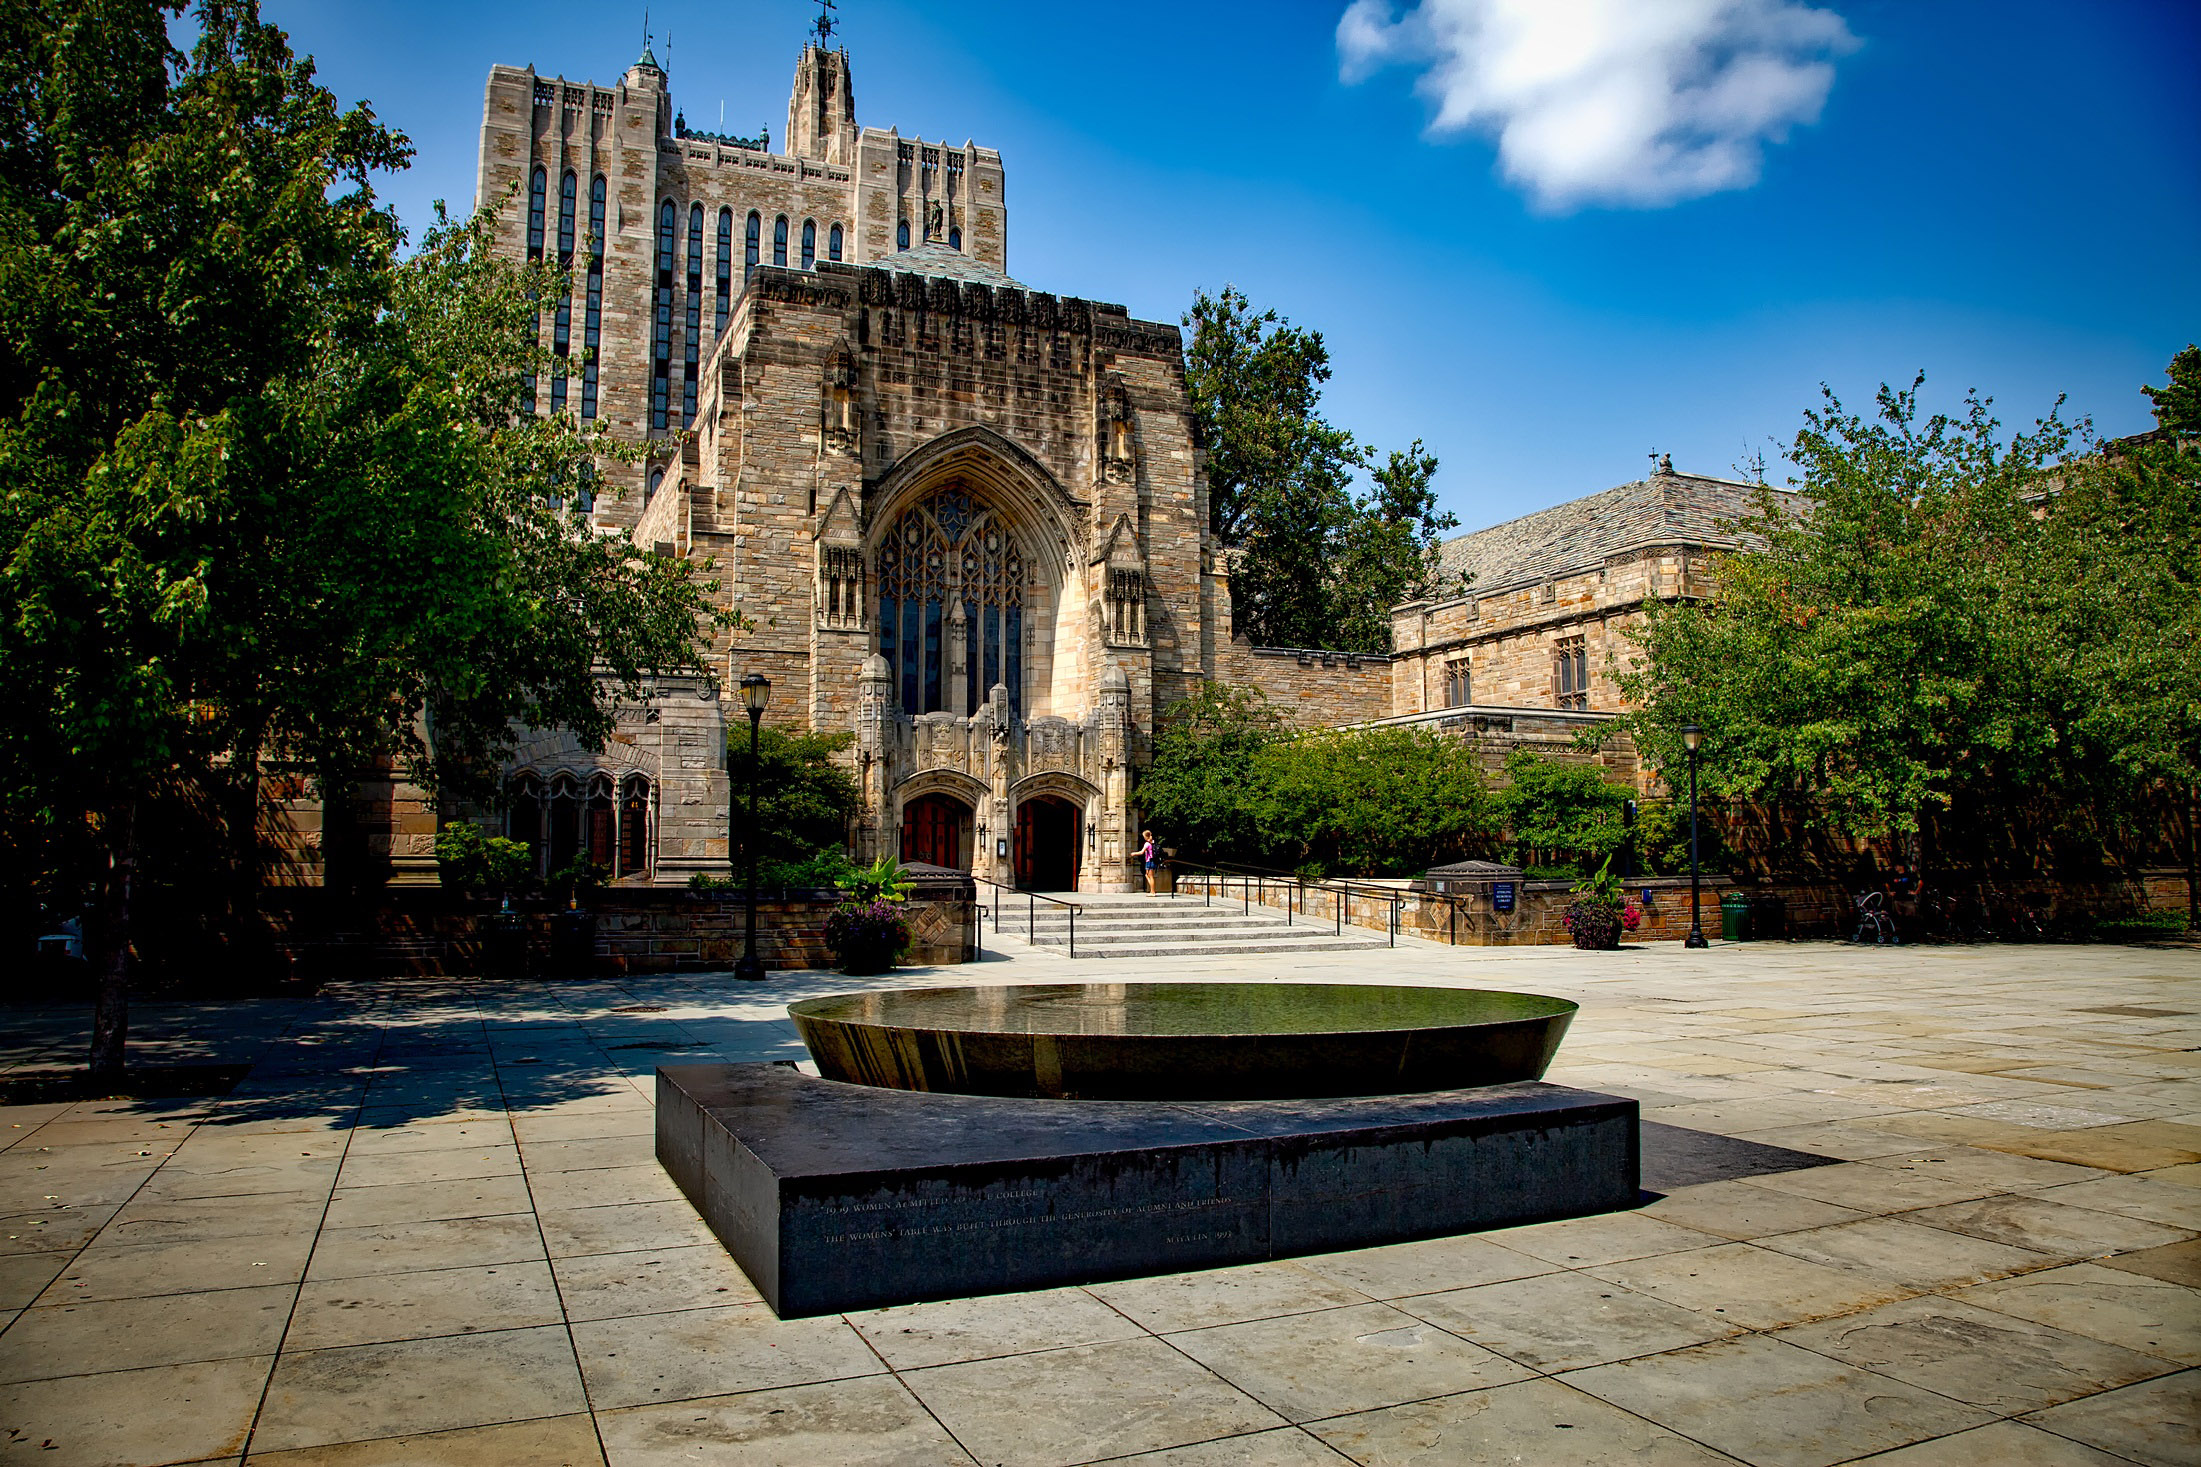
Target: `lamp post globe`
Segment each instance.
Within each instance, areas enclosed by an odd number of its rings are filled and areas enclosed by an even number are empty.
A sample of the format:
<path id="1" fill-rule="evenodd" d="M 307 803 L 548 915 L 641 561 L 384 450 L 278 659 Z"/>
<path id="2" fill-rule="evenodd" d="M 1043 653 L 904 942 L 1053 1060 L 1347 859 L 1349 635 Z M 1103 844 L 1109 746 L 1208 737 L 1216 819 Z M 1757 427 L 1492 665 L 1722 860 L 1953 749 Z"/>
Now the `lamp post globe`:
<path id="1" fill-rule="evenodd" d="M 750 723 L 750 742 L 747 838 L 738 842 L 745 855 L 746 873 L 744 950 L 733 971 L 736 980 L 760 981 L 767 975 L 757 951 L 757 789 L 760 779 L 758 754 L 760 721 L 770 699 L 771 682 L 761 674 L 749 673 L 740 678 L 739 686 Z M 736 847 L 733 826 L 735 803 L 731 797 L 734 762 L 730 748 L 726 759 L 729 778 L 729 856 Z"/>
<path id="2" fill-rule="evenodd" d="M 1681 733 L 1688 756 L 1690 775 L 1690 803 L 1691 925 L 1684 944 L 1686 948 L 1699 949 L 1708 947 L 1708 941 L 1702 929 L 1700 909 L 1701 896 L 1698 848 L 1698 760 L 1703 731 L 1699 726 L 1692 724 L 1683 726 Z"/>

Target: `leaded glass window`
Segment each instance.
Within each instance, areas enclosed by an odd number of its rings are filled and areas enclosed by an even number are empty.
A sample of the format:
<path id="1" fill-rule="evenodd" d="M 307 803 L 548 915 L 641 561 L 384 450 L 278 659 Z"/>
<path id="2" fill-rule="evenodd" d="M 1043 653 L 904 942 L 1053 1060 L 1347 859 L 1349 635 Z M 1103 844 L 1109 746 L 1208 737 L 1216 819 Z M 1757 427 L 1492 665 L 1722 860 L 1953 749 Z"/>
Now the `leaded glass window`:
<path id="1" fill-rule="evenodd" d="M 1015 537 L 990 508 L 958 484 L 949 484 L 905 511 L 881 542 L 878 554 L 878 649 L 896 671 L 901 711 L 909 715 L 958 707 L 967 714 L 979 708 L 996 682 L 1006 686 L 1012 710 L 1021 714 L 1025 560 Z M 959 649 L 963 688 L 953 687 Z"/>
<path id="2" fill-rule="evenodd" d="M 717 223 L 715 329 L 716 335 L 723 335 L 729 316 L 732 292 L 732 210 L 722 206 Z"/>
<path id="3" fill-rule="evenodd" d="M 685 369 L 683 393 L 683 427 L 691 425 L 697 412 L 704 258 L 704 213 L 702 204 L 691 205 L 688 226 L 687 251 L 685 337 Z"/>

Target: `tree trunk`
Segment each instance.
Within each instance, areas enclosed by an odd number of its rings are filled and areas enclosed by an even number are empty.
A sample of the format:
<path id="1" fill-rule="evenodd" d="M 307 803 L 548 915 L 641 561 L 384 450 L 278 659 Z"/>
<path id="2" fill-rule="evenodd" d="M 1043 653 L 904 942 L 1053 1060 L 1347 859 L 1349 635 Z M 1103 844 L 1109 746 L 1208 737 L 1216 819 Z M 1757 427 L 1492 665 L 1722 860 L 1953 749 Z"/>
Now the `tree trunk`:
<path id="1" fill-rule="evenodd" d="M 94 1081 L 118 1081 L 123 1076 L 128 1025 L 128 991 L 131 911 L 135 858 L 135 806 L 127 802 L 109 813 L 103 823 L 109 864 L 98 894 L 89 933 L 92 943 L 92 964 L 97 986 L 89 1069 Z"/>

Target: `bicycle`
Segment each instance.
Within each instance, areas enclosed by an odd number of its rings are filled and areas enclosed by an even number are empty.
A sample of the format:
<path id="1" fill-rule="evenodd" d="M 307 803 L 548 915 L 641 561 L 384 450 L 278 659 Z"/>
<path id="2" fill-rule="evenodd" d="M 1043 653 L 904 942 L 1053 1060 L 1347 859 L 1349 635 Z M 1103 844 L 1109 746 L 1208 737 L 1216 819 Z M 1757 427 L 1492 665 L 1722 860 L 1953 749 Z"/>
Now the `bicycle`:
<path id="1" fill-rule="evenodd" d="M 1859 894 L 1856 898 L 1858 925 L 1850 940 L 1854 943 L 1896 944 L 1900 942 L 1894 920 L 1887 910 L 1885 894 L 1876 889 Z"/>
<path id="2" fill-rule="evenodd" d="M 1958 896 L 1935 897 L 1929 896 L 1924 903 L 1926 912 L 1930 914 L 1933 935 L 1942 941 L 1976 944 L 1991 940 L 1994 934 L 1984 920 L 1980 905 L 1976 900 Z"/>

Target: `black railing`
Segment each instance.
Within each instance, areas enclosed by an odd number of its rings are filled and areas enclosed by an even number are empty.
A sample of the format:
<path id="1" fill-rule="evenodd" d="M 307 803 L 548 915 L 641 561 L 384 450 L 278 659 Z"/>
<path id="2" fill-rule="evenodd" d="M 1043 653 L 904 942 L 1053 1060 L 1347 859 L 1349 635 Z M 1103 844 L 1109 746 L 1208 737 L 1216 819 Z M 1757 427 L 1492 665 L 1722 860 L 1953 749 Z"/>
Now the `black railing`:
<path id="1" fill-rule="evenodd" d="M 1306 893 L 1311 890 L 1327 894 L 1335 932 L 1342 935 L 1343 915 L 1356 895 L 1386 904 L 1386 943 L 1395 948 L 1403 905 L 1411 897 L 1427 903 L 1432 897 L 1447 902 L 1455 930 L 1458 898 L 1442 893 L 1410 892 L 1397 887 L 1342 878 L 1309 878 L 1303 874 L 1228 863 L 1212 864 L 1171 860 L 1172 871 L 1190 871 L 1203 876 L 1202 887 L 1206 905 L 1212 906 L 1219 885 L 1226 901 L 1230 882 L 1238 883 L 1244 913 L 1258 900 L 1265 907 L 1269 888 L 1288 889 L 1293 893 L 1284 906 L 1288 925 L 1305 912 Z M 1181 895 L 1173 879 L 1171 896 Z"/>
<path id="2" fill-rule="evenodd" d="M 1000 904 L 1001 894 L 1006 890 L 1012 898 L 1017 894 L 1028 897 L 1028 940 L 1036 946 L 1036 906 L 1041 900 L 1065 909 L 1068 914 L 1068 956 L 1075 960 L 1076 919 L 1082 908 L 1078 904 L 1031 891 L 1021 891 L 986 878 L 973 876 L 974 881 L 993 888 L 993 914 L 997 935 L 1001 925 Z"/>

